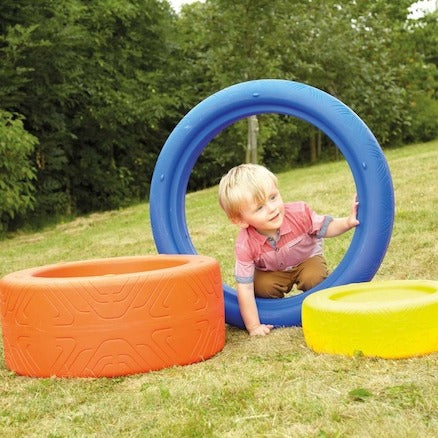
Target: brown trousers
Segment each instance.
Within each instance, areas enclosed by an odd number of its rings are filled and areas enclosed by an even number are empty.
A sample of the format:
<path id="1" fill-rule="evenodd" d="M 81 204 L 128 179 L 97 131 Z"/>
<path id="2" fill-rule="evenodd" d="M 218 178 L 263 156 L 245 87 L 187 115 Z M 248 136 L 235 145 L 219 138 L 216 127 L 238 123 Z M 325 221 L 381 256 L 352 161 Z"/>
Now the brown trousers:
<path id="1" fill-rule="evenodd" d="M 321 254 L 308 259 L 299 265 L 293 268 L 289 271 L 265 271 L 255 270 L 254 281 L 254 289 L 256 297 L 267 298 L 283 298 L 285 294 L 289 292 L 295 284 L 298 290 L 305 291 L 310 289 L 324 280 L 329 274 L 325 259 Z"/>

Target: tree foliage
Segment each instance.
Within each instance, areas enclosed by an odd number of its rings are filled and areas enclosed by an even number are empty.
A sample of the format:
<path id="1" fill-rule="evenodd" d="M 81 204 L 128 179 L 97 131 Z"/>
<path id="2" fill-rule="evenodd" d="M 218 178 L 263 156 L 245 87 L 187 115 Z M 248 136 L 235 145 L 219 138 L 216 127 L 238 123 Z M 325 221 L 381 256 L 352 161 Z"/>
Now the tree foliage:
<path id="1" fill-rule="evenodd" d="M 33 159 L 37 171 L 36 214 L 43 215 L 81 213 L 100 209 L 115 208 L 127 201 L 144 196 L 147 190 L 147 179 L 165 135 L 160 125 L 167 120 L 166 110 L 170 99 L 163 88 L 167 50 L 166 36 L 170 31 L 172 13 L 169 8 L 155 0 L 119 2 L 114 0 L 57 2 L 42 0 L 38 2 L 10 2 L 10 10 L 3 8 L 3 35 L 0 55 L 3 61 L 0 74 L 4 81 L 0 93 L 4 108 L 24 116 L 26 129 L 40 140 Z"/>
<path id="2" fill-rule="evenodd" d="M 1 220 L 4 229 L 29 219 L 87 212 L 118 207 L 147 196 L 155 161 L 168 135 L 180 118 L 205 97 L 231 84 L 258 78 L 282 78 L 306 83 L 326 91 L 342 100 L 363 118 L 383 146 L 434 138 L 438 135 L 437 70 L 437 12 L 418 20 L 407 20 L 408 10 L 413 1 L 349 0 L 208 0 L 184 6 L 181 14 L 176 15 L 165 0 L 108 0 L 56 2 L 49 0 L 3 0 L 0 10 L 0 105 L 3 140 L 21 136 L 21 141 L 3 145 L 9 151 L 21 151 L 20 160 L 27 176 L 23 179 L 11 164 L 0 162 L 1 181 L 9 180 L 21 201 L 3 208 Z M 308 162 L 318 156 L 326 157 L 337 156 L 331 141 L 306 122 L 282 115 L 259 115 L 259 144 L 260 160 L 274 170 Z M 196 189 L 216 183 L 225 169 L 245 159 L 247 128 L 245 121 L 239 121 L 220 133 L 203 152 L 192 174 L 189 188 Z"/>
<path id="3" fill-rule="evenodd" d="M 337 97 L 357 112 L 369 126 L 384 147 L 417 138 L 421 128 L 416 128 L 416 134 L 410 134 L 414 128 L 412 112 L 426 97 L 423 83 L 417 76 L 417 69 L 423 69 L 423 75 L 431 75 L 431 66 L 411 42 L 413 34 L 407 23 L 408 8 L 412 2 L 404 0 L 396 4 L 382 0 L 366 1 L 329 0 L 325 1 L 305 0 L 295 1 L 285 0 L 253 2 L 249 0 L 234 2 L 227 0 L 207 0 L 204 4 L 186 8 L 180 24 L 184 26 L 184 43 L 193 47 L 186 52 L 197 54 L 194 63 L 201 62 L 203 73 L 213 87 L 212 92 L 232 83 L 263 77 L 284 78 L 306 83 L 324 90 Z M 263 137 L 261 148 L 264 162 L 274 168 L 309 160 L 315 137 L 321 137 L 312 126 L 296 121 L 263 117 L 260 124 Z M 428 139 L 438 135 L 437 122 L 429 124 Z M 242 128 L 240 133 L 233 133 L 234 138 L 241 138 L 246 134 Z M 426 43 L 427 51 L 436 52 L 436 47 Z M 437 81 L 435 76 L 429 83 L 436 90 Z M 195 15 L 197 25 L 195 29 L 189 27 Z M 202 57 L 195 49 L 202 42 Z M 233 161 L 241 161 L 241 154 L 235 154 Z M 323 138 L 324 145 L 332 145 L 328 138 Z M 430 107 L 428 100 L 421 108 Z M 243 146 L 243 140 L 233 141 Z M 222 150 L 226 146 L 222 145 L 217 150 Z"/>
<path id="4" fill-rule="evenodd" d="M 19 117 L 0 109 L 0 234 L 7 230 L 8 226 L 17 214 L 24 215 L 32 209 L 35 201 L 34 194 L 35 189 L 33 184 L 35 177 L 35 170 L 29 158 L 38 142 L 36 138 L 24 130 L 22 121 Z"/>

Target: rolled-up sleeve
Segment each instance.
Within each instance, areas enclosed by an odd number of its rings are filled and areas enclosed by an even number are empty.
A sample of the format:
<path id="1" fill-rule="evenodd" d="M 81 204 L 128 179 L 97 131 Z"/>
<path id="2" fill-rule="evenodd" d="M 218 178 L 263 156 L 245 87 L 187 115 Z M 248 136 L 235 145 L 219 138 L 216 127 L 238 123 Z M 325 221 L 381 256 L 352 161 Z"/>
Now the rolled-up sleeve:
<path id="1" fill-rule="evenodd" d="M 326 235 L 329 224 L 333 221 L 333 218 L 334 217 L 326 215 L 328 216 L 324 216 L 324 220 L 321 227 L 317 233 L 316 232 L 316 237 L 318 238 L 322 238 Z"/>

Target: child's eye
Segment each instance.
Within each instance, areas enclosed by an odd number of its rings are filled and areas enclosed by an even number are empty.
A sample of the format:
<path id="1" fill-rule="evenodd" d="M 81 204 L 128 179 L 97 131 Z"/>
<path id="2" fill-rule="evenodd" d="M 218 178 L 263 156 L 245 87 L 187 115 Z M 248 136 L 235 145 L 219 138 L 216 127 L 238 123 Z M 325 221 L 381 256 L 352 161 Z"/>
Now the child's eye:
<path id="1" fill-rule="evenodd" d="M 257 206 L 255 210 L 257 212 L 259 212 L 263 209 L 264 205 L 265 204 L 261 204 L 257 205 Z"/>

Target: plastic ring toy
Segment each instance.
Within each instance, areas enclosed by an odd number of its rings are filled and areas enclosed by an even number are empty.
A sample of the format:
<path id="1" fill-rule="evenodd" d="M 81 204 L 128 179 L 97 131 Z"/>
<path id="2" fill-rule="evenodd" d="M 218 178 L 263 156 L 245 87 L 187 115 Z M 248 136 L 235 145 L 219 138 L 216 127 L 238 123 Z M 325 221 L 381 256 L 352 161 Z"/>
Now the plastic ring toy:
<path id="1" fill-rule="evenodd" d="M 353 175 L 360 204 L 358 217 L 361 223 L 355 230 L 352 241 L 343 259 L 330 276 L 316 287 L 300 295 L 280 300 L 256 299 L 261 321 L 279 326 L 301 325 L 301 306 L 304 298 L 317 290 L 340 285 L 371 280 L 379 267 L 389 245 L 394 219 L 394 195 L 391 175 L 384 155 L 376 139 L 361 119 L 350 109 L 336 98 L 314 87 L 291 81 L 266 79 L 241 83 L 219 91 L 195 106 L 178 124 L 168 138 L 158 158 L 151 182 L 150 203 L 151 224 L 156 247 L 160 253 L 197 254 L 189 235 L 185 214 L 185 195 L 190 175 L 197 158 L 210 140 L 226 127 L 238 120 L 255 114 L 268 113 L 278 113 L 298 117 L 316 126 L 331 138 L 346 158 Z M 227 323 L 239 327 L 244 327 L 240 313 L 235 290 L 224 284 L 225 318 Z"/>
<path id="2" fill-rule="evenodd" d="M 110 258 L 50 265 L 18 271 L 7 275 L 0 280 L 0 290 L 5 360 L 8 368 L 18 374 L 36 377 L 109 377 L 146 372 L 176 365 L 185 365 L 207 359 L 222 349 L 225 343 L 224 305 L 219 263 L 211 257 L 170 255 L 147 256 Z"/>
<path id="3" fill-rule="evenodd" d="M 438 352 L 438 282 L 430 281 L 383 281 L 379 282 L 346 285 L 320 291 L 307 297 L 303 302 L 302 311 L 303 332 L 307 345 L 316 352 L 347 355 L 352 356 L 357 353 L 372 357 L 391 358 L 404 358 Z"/>

